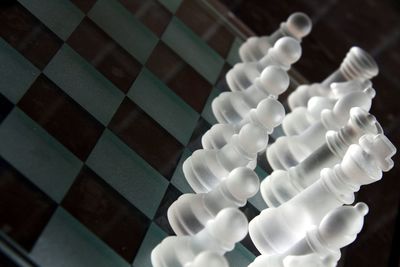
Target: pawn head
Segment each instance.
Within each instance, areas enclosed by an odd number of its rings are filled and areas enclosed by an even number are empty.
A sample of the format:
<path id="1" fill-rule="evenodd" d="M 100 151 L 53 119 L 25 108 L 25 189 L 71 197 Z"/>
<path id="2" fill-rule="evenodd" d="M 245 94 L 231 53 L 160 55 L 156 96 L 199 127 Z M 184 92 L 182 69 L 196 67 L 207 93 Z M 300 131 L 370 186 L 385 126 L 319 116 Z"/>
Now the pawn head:
<path id="1" fill-rule="evenodd" d="M 266 128 L 269 130 L 267 131 L 272 131 L 275 127 L 281 124 L 285 116 L 285 110 L 283 106 L 279 101 L 275 99 L 270 97 L 263 100 L 259 103 L 256 109 L 256 113 L 258 121 Z"/>
<path id="2" fill-rule="evenodd" d="M 281 37 L 275 44 L 273 48 L 273 49 L 277 51 L 277 53 L 282 61 L 287 65 L 291 65 L 298 61 L 300 59 L 302 52 L 301 46 L 299 41 L 291 37 Z"/>
<path id="3" fill-rule="evenodd" d="M 225 208 L 218 213 L 215 219 L 211 220 L 207 223 L 206 228 L 214 238 L 224 245 L 227 250 L 233 249 L 234 245 L 241 240 L 247 235 L 248 229 L 248 221 L 246 217 L 239 209 L 235 208 Z"/>
<path id="4" fill-rule="evenodd" d="M 260 182 L 258 177 L 256 173 L 252 170 L 246 167 L 240 167 L 231 171 L 227 179 L 225 180 L 228 188 L 229 192 L 237 198 L 237 199 L 246 201 L 249 198 L 255 195 L 258 191 Z"/>
<path id="5" fill-rule="evenodd" d="M 262 72 L 260 76 L 259 80 L 265 91 L 267 91 L 269 94 L 277 96 L 281 94 L 285 91 L 286 91 L 289 86 L 290 80 L 288 74 L 281 68 L 277 66 L 267 66 Z"/>
<path id="6" fill-rule="evenodd" d="M 312 22 L 310 18 L 304 13 L 300 12 L 295 12 L 289 16 L 286 22 L 286 27 L 289 32 L 293 36 L 297 39 L 300 40 L 311 32 L 312 26 Z"/>
<path id="7" fill-rule="evenodd" d="M 254 154 L 259 152 L 266 148 L 268 144 L 268 133 L 263 127 L 250 123 L 243 126 L 239 133 L 239 138 L 241 146 L 245 151 L 251 154 Z"/>

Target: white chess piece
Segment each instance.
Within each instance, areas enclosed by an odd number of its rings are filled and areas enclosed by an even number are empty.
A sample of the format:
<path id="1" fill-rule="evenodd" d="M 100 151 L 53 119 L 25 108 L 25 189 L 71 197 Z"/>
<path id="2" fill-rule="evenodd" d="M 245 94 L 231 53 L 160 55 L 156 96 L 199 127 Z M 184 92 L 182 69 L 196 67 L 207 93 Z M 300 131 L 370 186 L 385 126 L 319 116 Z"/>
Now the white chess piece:
<path id="1" fill-rule="evenodd" d="M 331 91 L 329 85 L 335 82 L 340 82 L 359 79 L 360 80 L 369 80 L 378 74 L 378 67 L 374 59 L 365 51 L 358 47 L 352 47 L 347 54 L 340 66 L 340 68 L 327 77 L 322 83 L 309 85 L 302 85 L 289 95 L 288 99 L 288 103 L 291 110 L 297 107 L 303 106 L 303 107 L 307 106 L 308 100 L 314 96 L 322 96 L 329 95 Z"/>
<path id="2" fill-rule="evenodd" d="M 151 254 L 151 260 L 153 267 L 177 267 L 184 266 L 189 263 L 194 261 L 199 254 L 206 251 L 210 251 L 221 255 L 233 249 L 236 243 L 243 239 L 247 235 L 248 223 L 246 217 L 242 212 L 234 208 L 226 208 L 219 212 L 215 219 L 209 221 L 204 229 L 193 236 L 171 236 L 166 238 L 154 248 Z"/>
<path id="3" fill-rule="evenodd" d="M 250 267 L 335 267 L 338 261 L 337 257 L 332 255 L 322 258 L 316 254 L 309 254 L 297 256 L 288 255 L 290 256 L 283 256 L 278 254 L 276 255 L 264 256 L 262 255 L 256 258 L 254 262 L 247 266 Z"/>
<path id="4" fill-rule="evenodd" d="M 214 99 L 212 103 L 212 110 L 215 117 L 219 123 L 238 124 L 252 108 L 256 108 L 259 103 L 264 99 L 269 97 L 273 97 L 275 98 L 287 89 L 290 81 L 287 73 L 279 67 L 271 66 L 265 69 L 261 74 L 261 76 L 256 78 L 254 82 L 247 90 L 238 92 L 224 92 Z"/>
<path id="5" fill-rule="evenodd" d="M 305 159 L 297 165 L 286 170 L 277 170 L 271 173 L 261 184 L 260 190 L 264 200 L 269 207 L 276 207 L 284 203 L 299 193 L 319 179 L 320 175 L 320 171 L 324 168 L 329 168 L 339 163 L 343 158 L 349 146 L 353 144 L 358 144 L 361 137 L 367 134 L 379 134 L 384 132 L 374 116 L 359 108 L 353 108 L 348 123 L 338 131 L 329 131 L 326 135 L 326 140 L 324 144 L 314 151 Z"/>
<path id="6" fill-rule="evenodd" d="M 283 37 L 276 42 L 273 47 L 269 49 L 266 55 L 258 61 L 254 62 L 244 62 L 235 64 L 232 69 L 227 72 L 226 77 L 227 84 L 232 91 L 240 91 L 245 90 L 252 85 L 257 77 L 259 77 L 264 69 L 269 66 L 276 66 L 286 70 L 290 69 L 291 65 L 298 61 L 301 56 L 301 47 L 299 41 L 290 37 Z"/>
<path id="7" fill-rule="evenodd" d="M 201 253 L 195 258 L 193 262 L 184 265 L 184 267 L 229 267 L 229 263 L 227 261 L 224 256 L 220 255 L 217 253 L 209 251 L 206 251 Z"/>
<path id="8" fill-rule="evenodd" d="M 305 14 L 301 12 L 297 12 L 290 15 L 286 22 L 281 23 L 280 28 L 269 36 L 256 37 L 256 36 L 248 38 L 239 48 L 239 56 L 243 62 L 257 61 L 263 57 L 267 53 L 268 49 L 274 45 L 277 40 L 285 36 L 289 36 L 295 38 L 300 41 L 303 37 L 307 36 L 310 32 L 312 27 L 312 23 L 310 18 Z"/>
<path id="9" fill-rule="evenodd" d="M 359 91 L 357 92 L 352 92 L 339 99 L 335 104 L 332 109 L 326 109 L 321 112 L 320 119 L 311 124 L 305 131 L 300 134 L 292 136 L 283 136 L 278 138 L 269 148 L 267 152 L 267 157 L 270 164 L 273 169 L 286 169 L 296 165 L 303 160 L 322 144 L 324 143 L 326 132 L 330 130 L 338 130 L 349 120 L 350 114 L 350 110 L 355 107 L 359 107 L 369 112 L 374 94 L 370 94 L 369 91 Z"/>
<path id="10" fill-rule="evenodd" d="M 244 125 L 238 134 L 234 134 L 228 143 L 220 149 L 208 150 L 201 149 L 196 151 L 187 159 L 183 162 L 183 171 L 187 181 L 193 190 L 197 193 L 204 193 L 208 192 L 217 186 L 229 173 L 229 172 L 238 167 L 245 166 L 256 159 L 257 153 L 265 149 L 268 143 L 268 134 L 265 128 L 251 123 Z"/>
<path id="11" fill-rule="evenodd" d="M 265 267 L 294 266 L 298 267 L 321 266 L 336 266 L 336 262 L 340 259 L 340 249 L 346 246 L 354 241 L 361 230 L 364 223 L 364 217 L 368 212 L 368 206 L 364 203 L 360 202 L 353 206 L 343 206 L 333 209 L 323 218 L 318 227 L 313 228 L 306 233 L 305 237 L 295 244 L 283 254 L 271 255 L 262 255 L 257 257 L 248 267 Z M 311 257 L 302 257 L 307 255 Z M 330 265 L 325 264 L 330 263 Z"/>
<path id="12" fill-rule="evenodd" d="M 344 98 L 348 98 L 347 95 L 354 92 L 364 92 L 370 99 L 374 98 L 376 93 L 372 86 L 371 81 L 350 80 L 352 81 L 337 83 L 333 83 L 330 85 L 332 93 L 330 96 L 313 96 L 308 102 L 307 107 L 297 107 L 287 114 L 282 123 L 282 128 L 286 136 L 290 136 L 297 135 L 303 132 L 313 124 L 321 119 L 321 114 L 325 109 L 332 110 L 337 102 Z M 353 106 L 357 106 L 357 100 L 356 98 L 352 105 Z M 362 105 L 366 102 L 360 101 Z M 367 110 L 366 107 L 360 106 Z"/>
<path id="13" fill-rule="evenodd" d="M 376 182 L 382 178 L 382 170 L 388 170 L 393 166 L 393 162 L 390 157 L 395 151 L 395 147 L 384 135 L 380 134 L 375 136 L 370 135 L 366 135 L 360 139 L 360 145 L 351 145 L 341 163 L 330 169 L 323 169 L 321 172 L 321 178 L 293 198 L 287 202 L 276 208 L 268 208 L 264 210 L 249 223 L 249 233 L 252 240 L 257 249 L 263 254 L 267 255 L 284 253 L 295 243 L 301 240 L 312 225 L 318 225 L 323 217 L 331 210 L 344 204 L 351 204 L 354 200 L 354 192 L 358 191 L 360 186 Z"/>
<path id="14" fill-rule="evenodd" d="M 177 199 L 169 208 L 167 213 L 169 222 L 176 235 L 193 235 L 203 229 L 207 222 L 215 217 L 222 209 L 230 207 L 240 207 L 245 205 L 248 198 L 252 197 L 258 192 L 259 184 L 259 179 L 256 173 L 248 168 L 240 167 L 233 170 L 226 179 L 222 180 L 219 185 L 208 193 L 192 194 L 184 194 Z"/>
<path id="15" fill-rule="evenodd" d="M 228 143 L 233 134 L 238 133 L 245 124 L 250 123 L 260 124 L 266 129 L 268 134 L 271 134 L 273 130 L 276 126 L 280 125 L 285 115 L 285 111 L 283 105 L 277 100 L 273 98 L 269 97 L 259 103 L 256 108 L 252 109 L 247 113 L 245 117 L 236 124 L 220 123 L 213 126 L 203 135 L 202 140 L 202 145 L 204 149 L 219 149 L 223 147 L 227 143 Z"/>

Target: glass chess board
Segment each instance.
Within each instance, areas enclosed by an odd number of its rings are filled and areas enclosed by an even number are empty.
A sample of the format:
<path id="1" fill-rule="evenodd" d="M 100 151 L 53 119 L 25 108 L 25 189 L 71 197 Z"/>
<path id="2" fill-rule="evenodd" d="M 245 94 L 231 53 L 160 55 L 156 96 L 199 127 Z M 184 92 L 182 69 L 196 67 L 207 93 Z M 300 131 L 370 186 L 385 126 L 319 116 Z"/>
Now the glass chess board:
<path id="1" fill-rule="evenodd" d="M 210 110 L 211 100 L 221 92 L 228 90 L 224 77 L 226 72 L 238 61 L 238 46 L 252 33 L 216 1 L 178 0 L 147 1 L 143 0 L 21 0 L 17 1 L 3 1 L 0 5 L 0 141 L 0 265 L 20 266 L 18 262 L 27 261 L 29 266 L 119 267 L 125 266 L 150 267 L 150 251 L 165 237 L 173 234 L 166 217 L 168 206 L 183 193 L 192 192 L 181 171 L 183 161 L 195 150 L 201 147 L 200 137 L 216 122 Z M 232 267 L 246 267 L 258 254 L 248 237 L 226 255 Z M 257 194 L 242 210 L 251 220 L 265 205 Z M 260 163 L 256 170 L 262 180 L 267 174 L 268 167 Z"/>

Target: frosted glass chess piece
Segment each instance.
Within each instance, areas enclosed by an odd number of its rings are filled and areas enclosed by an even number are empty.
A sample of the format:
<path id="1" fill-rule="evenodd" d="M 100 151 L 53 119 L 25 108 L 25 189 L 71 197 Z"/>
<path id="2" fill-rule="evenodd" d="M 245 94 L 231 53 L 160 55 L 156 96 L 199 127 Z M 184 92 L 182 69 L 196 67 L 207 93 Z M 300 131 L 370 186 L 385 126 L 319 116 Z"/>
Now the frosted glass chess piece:
<path id="1" fill-rule="evenodd" d="M 193 262 L 184 265 L 183 267 L 229 267 L 229 263 L 227 261 L 224 256 L 218 254 L 218 253 L 207 251 L 201 253 L 195 258 Z"/>
<path id="2" fill-rule="evenodd" d="M 323 169 L 321 172 L 321 178 L 293 198 L 287 202 L 276 208 L 268 208 L 264 210 L 249 223 L 249 233 L 252 240 L 257 249 L 263 254 L 269 255 L 285 253 L 292 245 L 302 239 L 311 226 L 318 225 L 324 216 L 333 209 L 346 204 L 351 204 L 354 200 L 354 192 L 358 191 L 360 186 L 376 182 L 382 178 L 382 169 L 389 170 L 393 165 L 393 161 L 386 156 L 394 153 L 395 149 L 392 143 L 381 134 L 376 136 L 370 135 L 366 135 L 360 139 L 360 145 L 351 145 L 341 163 L 330 169 Z M 386 151 L 394 151 L 390 154 Z"/>
<path id="3" fill-rule="evenodd" d="M 372 84 L 370 80 L 363 81 L 357 80 L 345 81 L 347 82 L 333 83 L 330 85 L 332 93 L 330 96 L 313 96 L 308 102 L 307 107 L 297 107 L 287 114 L 282 123 L 282 128 L 286 136 L 291 136 L 300 134 L 316 122 L 320 121 L 322 112 L 327 109 L 332 110 L 338 101 L 344 102 L 339 99 L 346 98 L 351 101 L 355 101 L 346 106 L 357 106 L 357 102 L 361 102 L 359 106 L 367 109 L 364 105 L 370 101 L 363 102 L 363 98 L 359 100 L 347 97 L 348 94 L 362 91 L 371 99 L 375 98 L 376 91 L 372 88 Z"/>
<path id="4" fill-rule="evenodd" d="M 305 159 L 297 165 L 286 170 L 274 170 L 261 184 L 260 190 L 264 200 L 269 207 L 276 207 L 284 203 L 302 191 L 320 178 L 320 171 L 324 168 L 329 168 L 341 162 L 349 146 L 353 144 L 358 144 L 361 137 L 367 134 L 375 135 L 383 133 L 381 126 L 376 120 L 374 116 L 359 108 L 353 108 L 350 113 L 350 118 L 347 124 L 338 131 L 329 131 L 326 135 L 326 140 L 324 144 L 314 151 Z M 386 157 L 391 157 L 395 150 L 388 150 Z M 381 138 L 385 138 L 382 134 Z"/>
<path id="5" fill-rule="evenodd" d="M 256 173 L 248 168 L 240 167 L 235 169 L 215 188 L 208 193 L 192 194 L 184 194 L 177 199 L 169 208 L 167 213 L 169 222 L 176 235 L 194 235 L 204 228 L 207 222 L 215 217 L 222 209 L 230 207 L 241 207 L 245 205 L 248 199 L 256 194 L 259 188 L 259 179 Z"/>
<path id="6" fill-rule="evenodd" d="M 260 76 L 261 72 L 268 66 L 275 66 L 280 67 L 285 70 L 289 70 L 292 64 L 293 64 L 299 60 L 301 56 L 301 47 L 299 41 L 290 37 L 283 37 L 277 41 L 273 47 L 269 49 L 266 55 L 258 61 L 252 62 L 236 63 L 233 68 L 228 71 L 226 75 L 226 80 L 229 87 L 232 91 L 238 91 L 245 90 L 253 84 L 256 78 Z"/>
<path id="7" fill-rule="evenodd" d="M 208 192 L 217 186 L 229 173 L 229 172 L 238 167 L 245 166 L 256 159 L 257 153 L 265 149 L 268 143 L 268 134 L 266 129 L 258 125 L 251 123 L 244 125 L 238 134 L 234 134 L 228 143 L 220 149 L 208 150 L 201 149 L 196 151 L 187 159 L 183 162 L 183 171 L 187 181 L 193 190 L 197 193 L 204 193 Z"/>
<path id="8" fill-rule="evenodd" d="M 336 267 L 337 265 L 337 261 L 334 256 L 329 256 L 322 258 L 315 254 L 306 254 L 308 255 L 294 256 L 287 256 L 283 261 L 284 266 L 287 267 Z"/>
<path id="9" fill-rule="evenodd" d="M 288 88 L 290 80 L 288 74 L 280 68 L 275 66 L 272 66 L 265 68 L 260 77 L 256 78 L 254 82 L 247 90 L 238 92 L 224 92 L 214 99 L 212 103 L 212 110 L 215 117 L 219 123 L 236 124 L 240 123 L 246 115 L 252 108 L 256 108 L 259 103 L 264 99 L 270 97 L 276 97 L 282 93 Z"/>
<path id="10" fill-rule="evenodd" d="M 204 193 L 209 191 L 218 185 L 220 181 L 226 177 L 230 172 L 237 167 L 246 166 L 250 163 L 255 161 L 257 157 L 257 153 L 265 149 L 268 143 L 269 134 L 274 126 L 279 125 L 284 116 L 284 110 L 280 102 L 274 99 L 267 99 L 256 109 L 251 111 L 248 116 L 243 122 L 240 127 L 240 131 L 232 136 L 226 144 L 219 149 L 203 149 L 195 151 L 183 164 L 183 172 L 189 184 L 196 193 Z M 268 116 L 263 116 L 268 113 Z"/>
<path id="11" fill-rule="evenodd" d="M 326 109 L 321 112 L 320 119 L 311 124 L 305 131 L 300 134 L 292 136 L 281 136 L 271 145 L 267 151 L 267 159 L 273 169 L 286 169 L 296 165 L 303 160 L 322 144 L 325 142 L 325 135 L 328 130 L 338 130 L 349 120 L 350 114 L 350 110 L 355 107 L 359 107 L 369 111 L 371 107 L 372 98 L 375 94 L 373 90 L 372 94 L 368 89 L 367 91 L 352 92 L 339 99 L 335 104 L 332 109 Z"/>
<path id="12" fill-rule="evenodd" d="M 243 126 L 249 123 L 261 124 L 267 131 L 268 134 L 271 134 L 274 128 L 280 125 L 285 115 L 285 111 L 283 105 L 277 100 L 273 98 L 269 97 L 259 103 L 256 108 L 252 109 L 246 114 L 244 118 L 236 123 L 237 124 L 220 123 L 214 125 L 203 135 L 202 140 L 202 145 L 204 149 L 219 149 L 223 147 L 231 138 L 235 133 L 238 133 Z"/>
<path id="13" fill-rule="evenodd" d="M 262 255 L 257 257 L 248 267 L 285 267 L 294 266 L 298 267 L 321 266 L 336 266 L 336 262 L 340 259 L 340 249 L 348 245 L 354 241 L 361 230 L 364 223 L 364 217 L 368 212 L 368 206 L 364 203 L 360 202 L 353 206 L 342 206 L 332 210 L 324 216 L 318 227 L 314 227 L 307 231 L 306 235 L 299 241 L 289 248 L 285 253 L 273 255 Z"/>
<path id="14" fill-rule="evenodd" d="M 276 207 L 287 201 L 318 180 L 320 176 L 320 172 L 323 168 L 332 167 L 340 162 L 343 158 L 347 150 L 350 145 L 359 143 L 359 139 L 366 134 L 379 134 L 384 132 L 374 116 L 359 108 L 353 108 L 350 113 L 350 118 L 347 124 L 338 131 L 329 131 L 326 135 L 326 140 L 324 144 L 314 151 L 305 159 L 297 165 L 286 170 L 277 170 L 273 172 L 262 182 L 260 190 L 265 201 L 269 207 Z"/>
<path id="15" fill-rule="evenodd" d="M 273 33 L 269 36 L 253 37 L 248 38 L 239 48 L 239 56 L 243 62 L 256 61 L 260 60 L 275 43 L 279 39 L 285 36 L 289 36 L 295 38 L 300 41 L 303 37 L 307 36 L 310 32 L 312 27 L 312 23 L 310 18 L 305 14 L 301 12 L 297 12 L 290 15 L 286 22 L 281 23 L 280 28 Z"/>
<path id="16" fill-rule="evenodd" d="M 209 221 L 204 229 L 192 236 L 171 236 L 166 238 L 154 248 L 151 254 L 151 260 L 153 267 L 182 267 L 189 263 L 194 261 L 202 252 L 209 251 L 222 255 L 229 251 L 233 250 L 235 244 L 241 240 L 246 236 L 248 227 L 247 219 L 243 213 L 237 209 L 233 208 L 226 208 L 219 212 L 215 219 Z"/>
<path id="17" fill-rule="evenodd" d="M 266 256 L 262 255 L 256 258 L 256 260 L 247 267 L 336 267 L 337 261 L 334 256 L 330 256 L 322 258 L 316 254 L 309 254 L 298 256 L 291 256 L 291 255 L 283 257 L 281 254 L 272 255 Z"/>
<path id="18" fill-rule="evenodd" d="M 291 110 L 297 107 L 303 106 L 303 107 L 307 106 L 309 99 L 314 96 L 325 96 L 330 94 L 331 92 L 329 85 L 334 82 L 340 82 L 359 79 L 360 80 L 368 80 L 374 77 L 378 74 L 378 67 L 374 59 L 365 51 L 358 47 L 352 47 L 346 55 L 339 68 L 329 76 L 321 83 L 308 85 L 302 85 L 289 95 L 288 99 L 288 103 Z"/>

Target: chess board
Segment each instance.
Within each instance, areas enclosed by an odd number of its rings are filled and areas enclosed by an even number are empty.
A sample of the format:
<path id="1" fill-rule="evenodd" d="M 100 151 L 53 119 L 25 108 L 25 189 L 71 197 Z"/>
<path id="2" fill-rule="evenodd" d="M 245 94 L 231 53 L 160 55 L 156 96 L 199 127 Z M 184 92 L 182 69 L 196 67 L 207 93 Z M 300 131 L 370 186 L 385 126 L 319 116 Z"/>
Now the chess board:
<path id="1" fill-rule="evenodd" d="M 150 251 L 165 237 L 173 234 L 166 217 L 168 206 L 183 193 L 192 192 L 182 173 L 182 162 L 195 150 L 201 147 L 200 138 L 215 122 L 210 107 L 212 99 L 222 91 L 228 90 L 224 75 L 238 59 L 238 49 L 248 32 L 214 1 L 180 0 L 146 1 L 142 0 L 20 0 L 3 2 L 0 6 L 0 165 L 0 265 L 21 266 L 16 263 L 23 258 L 34 266 L 113 267 L 127 266 L 150 267 Z M 232 267 L 247 266 L 258 254 L 248 237 L 226 255 Z M 251 220 L 265 205 L 257 194 L 242 210 Z M 267 175 L 267 167 L 260 163 L 256 170 L 261 179 Z"/>

